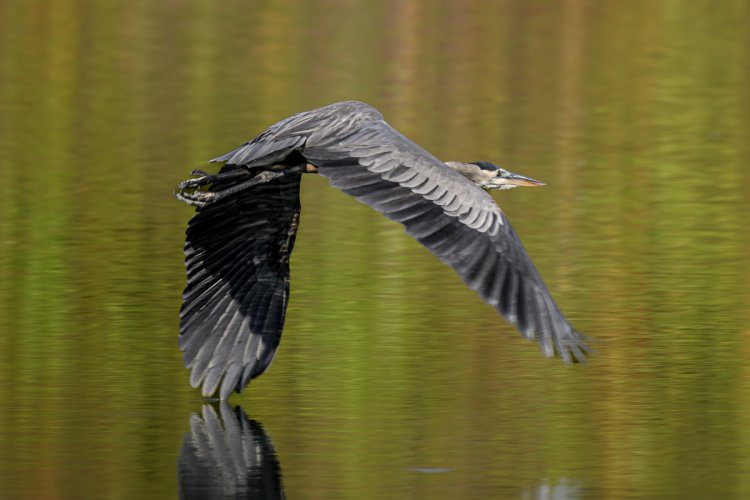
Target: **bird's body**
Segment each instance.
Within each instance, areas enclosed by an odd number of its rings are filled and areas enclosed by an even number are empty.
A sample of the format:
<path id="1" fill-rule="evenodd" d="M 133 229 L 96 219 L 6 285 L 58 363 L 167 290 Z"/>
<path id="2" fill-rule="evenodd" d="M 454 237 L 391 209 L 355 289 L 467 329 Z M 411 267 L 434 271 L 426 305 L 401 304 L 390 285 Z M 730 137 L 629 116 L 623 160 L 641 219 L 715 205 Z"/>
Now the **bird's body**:
<path id="1" fill-rule="evenodd" d="M 538 181 L 509 172 L 489 163 L 442 162 L 388 125 L 377 110 L 361 102 L 347 101 L 291 116 L 273 125 L 249 143 L 213 160 L 226 164 L 216 176 L 196 171 L 197 177 L 181 183 L 176 197 L 199 208 L 187 228 L 185 249 L 188 281 L 182 300 L 180 343 L 194 386 L 202 385 L 203 395 L 210 396 L 219 389 L 221 399 L 241 390 L 254 378 L 265 371 L 278 347 L 289 293 L 289 261 L 299 221 L 299 189 L 302 173 L 318 173 L 328 179 L 330 184 L 405 226 L 407 232 L 458 273 L 465 283 L 515 325 L 526 338 L 538 341 L 547 357 L 557 352 L 565 361 L 583 360 L 588 348 L 582 336 L 564 319 L 506 217 L 485 189 L 506 189 L 522 185 L 541 185 Z"/>

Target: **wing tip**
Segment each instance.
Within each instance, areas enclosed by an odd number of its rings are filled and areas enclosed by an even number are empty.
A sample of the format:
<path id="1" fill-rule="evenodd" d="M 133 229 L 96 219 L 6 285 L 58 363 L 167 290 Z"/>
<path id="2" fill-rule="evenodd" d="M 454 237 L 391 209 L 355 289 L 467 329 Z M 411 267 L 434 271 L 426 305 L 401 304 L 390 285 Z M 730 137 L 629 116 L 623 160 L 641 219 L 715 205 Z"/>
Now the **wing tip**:
<path id="1" fill-rule="evenodd" d="M 589 358 L 599 353 L 588 344 L 594 340 L 587 337 L 568 325 L 569 330 L 564 338 L 558 340 L 555 350 L 565 364 L 585 364 Z"/>

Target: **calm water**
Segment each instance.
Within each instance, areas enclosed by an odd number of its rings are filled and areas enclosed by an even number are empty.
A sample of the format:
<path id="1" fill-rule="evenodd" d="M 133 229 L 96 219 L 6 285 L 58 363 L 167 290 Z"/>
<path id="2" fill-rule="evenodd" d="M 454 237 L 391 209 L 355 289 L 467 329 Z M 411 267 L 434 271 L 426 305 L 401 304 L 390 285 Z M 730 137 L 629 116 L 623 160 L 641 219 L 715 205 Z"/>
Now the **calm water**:
<path id="1" fill-rule="evenodd" d="M 570 1 L 318 2 L 6 0 L 0 6 L 0 496 L 6 498 L 153 498 L 258 495 L 304 498 L 749 498 L 750 494 L 750 60 L 750 4 L 744 0 Z M 293 290 L 282 347 L 271 369 L 228 405 L 206 405 L 189 383 L 176 343 L 179 303 L 184 280 L 181 242 L 191 209 L 171 198 L 172 188 L 191 171 L 290 113 L 344 99 L 362 99 L 380 108 L 390 123 L 443 159 L 491 160 L 548 183 L 545 188 L 496 194 L 566 314 L 584 332 L 598 339 L 598 356 L 585 366 L 565 366 L 540 354 L 401 228 L 310 175 L 303 183 L 303 219 L 292 264 Z"/>

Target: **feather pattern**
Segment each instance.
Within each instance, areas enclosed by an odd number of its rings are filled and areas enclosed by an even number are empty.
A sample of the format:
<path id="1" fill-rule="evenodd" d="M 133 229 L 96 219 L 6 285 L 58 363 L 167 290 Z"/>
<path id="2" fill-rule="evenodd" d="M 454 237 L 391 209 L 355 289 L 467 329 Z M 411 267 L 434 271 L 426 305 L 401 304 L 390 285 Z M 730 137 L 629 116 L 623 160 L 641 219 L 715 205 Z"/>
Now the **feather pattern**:
<path id="1" fill-rule="evenodd" d="M 454 269 L 463 281 L 516 327 L 526 339 L 537 341 L 546 356 L 557 354 L 565 361 L 583 361 L 589 349 L 583 336 L 564 318 L 514 230 L 492 197 L 486 191 L 389 126 L 378 111 L 362 102 L 348 101 L 291 116 L 275 124 L 250 142 L 211 161 L 225 163 L 222 172 L 244 169 L 250 173 L 302 163 L 312 164 L 331 184 L 404 226 L 407 232 L 443 262 Z M 192 368 L 191 382 L 209 396 L 219 388 L 222 399 L 243 387 L 267 368 L 279 343 L 289 291 L 289 259 L 299 218 L 299 173 L 293 173 L 235 194 L 199 209 L 187 229 L 186 256 L 188 279 L 182 310 L 181 343 L 186 363 Z M 236 178 L 212 184 L 211 191 L 220 191 L 242 182 Z"/>
<path id="2" fill-rule="evenodd" d="M 181 309 L 180 344 L 186 365 L 191 368 L 191 385 L 201 386 L 204 396 L 210 396 L 218 390 L 222 399 L 226 399 L 233 390 L 240 391 L 251 379 L 263 373 L 270 363 L 279 344 L 289 292 L 289 257 L 293 248 L 300 213 L 299 196 L 300 173 L 282 177 L 254 187 L 250 193 L 241 192 L 199 209 L 188 225 L 185 247 L 188 280 Z M 214 190 L 225 189 L 242 181 L 236 178 L 231 181 L 217 181 L 210 187 Z M 221 173 L 232 171 L 236 167 L 224 166 Z"/>

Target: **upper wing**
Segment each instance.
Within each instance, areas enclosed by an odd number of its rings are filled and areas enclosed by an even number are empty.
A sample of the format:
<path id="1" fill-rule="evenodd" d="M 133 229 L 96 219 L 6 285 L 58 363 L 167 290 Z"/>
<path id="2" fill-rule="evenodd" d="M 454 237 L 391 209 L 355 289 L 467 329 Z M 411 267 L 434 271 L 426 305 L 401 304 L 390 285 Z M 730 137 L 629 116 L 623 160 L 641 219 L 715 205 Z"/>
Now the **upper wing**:
<path id="1" fill-rule="evenodd" d="M 282 177 L 199 208 L 189 224 L 186 233 L 185 251 L 188 280 L 180 313 L 180 344 L 186 365 L 192 369 L 191 384 L 195 387 L 201 385 L 204 396 L 213 395 L 221 381 L 220 395 L 224 400 L 234 389 L 238 392 L 268 367 L 279 344 L 289 293 L 289 257 L 293 248 L 300 212 L 299 195 L 300 173 Z M 220 180 L 211 185 L 212 190 L 225 189 L 246 179 L 234 177 L 229 180 Z M 222 172 L 231 171 L 237 167 L 224 166 Z"/>
<path id="2" fill-rule="evenodd" d="M 588 348 L 582 335 L 564 318 L 518 237 L 497 205 L 488 193 L 441 162 L 383 122 L 373 122 L 341 140 L 332 139 L 317 145 L 308 143 L 303 154 L 331 184 L 405 226 L 406 232 L 415 238 L 442 261 L 453 268 L 467 285 L 493 306 L 527 338 L 538 342 L 546 356 L 552 356 L 556 352 L 566 361 L 583 361 Z"/>
<path id="3" fill-rule="evenodd" d="M 536 340 L 548 357 L 556 351 L 566 361 L 584 359 L 588 348 L 582 335 L 564 318 L 518 237 L 490 195 L 388 125 L 378 111 L 363 103 L 348 101 L 294 115 L 274 125 L 255 139 L 235 150 L 214 160 L 251 167 L 269 165 L 296 154 L 318 167 L 319 173 L 328 178 L 330 183 L 406 227 L 406 231 L 457 272 L 464 282 L 516 326 L 526 338 Z"/>

